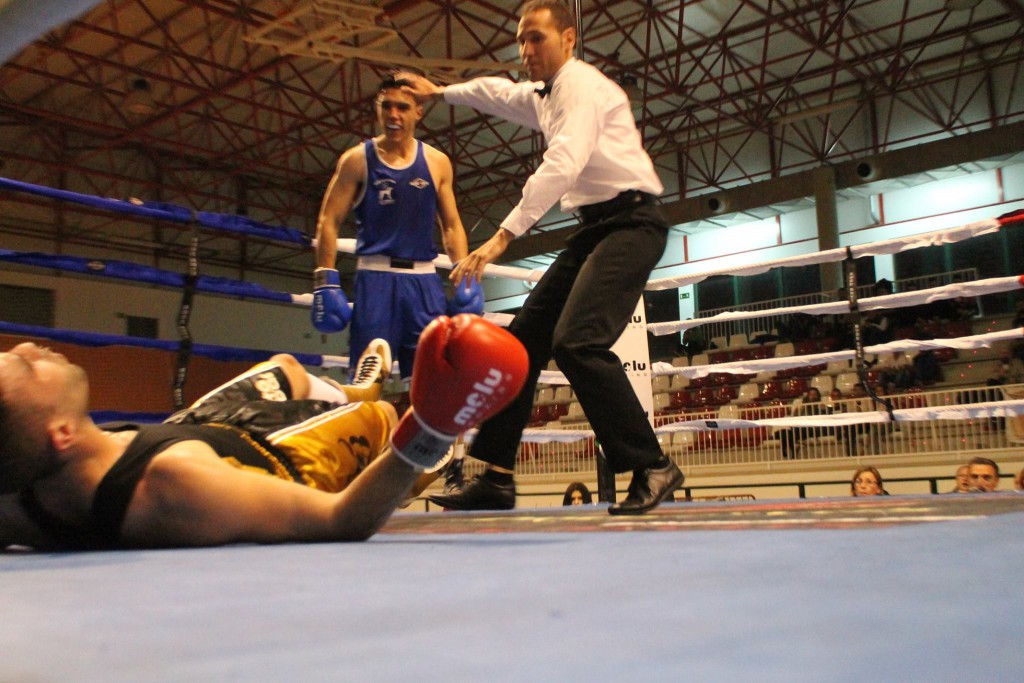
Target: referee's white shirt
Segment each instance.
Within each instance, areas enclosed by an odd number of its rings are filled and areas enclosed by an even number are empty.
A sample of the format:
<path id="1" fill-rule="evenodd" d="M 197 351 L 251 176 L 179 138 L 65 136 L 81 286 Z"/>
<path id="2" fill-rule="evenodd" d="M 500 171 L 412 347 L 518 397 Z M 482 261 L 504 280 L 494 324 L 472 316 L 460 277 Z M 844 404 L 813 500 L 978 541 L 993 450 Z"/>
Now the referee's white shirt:
<path id="1" fill-rule="evenodd" d="M 542 99 L 534 92 L 544 84 L 528 82 L 519 83 L 497 77 L 485 77 L 445 87 L 444 98 L 449 104 L 466 105 L 478 110 L 542 132 L 547 145 L 542 163 L 524 185 L 522 199 L 500 225 L 518 237 L 531 228 L 560 199 L 562 212 L 569 213 L 580 207 L 605 201 L 627 190 L 639 190 L 658 196 L 664 189 L 642 144 L 627 97 L 622 89 L 593 66 L 571 57 L 552 78 L 550 95 Z"/>

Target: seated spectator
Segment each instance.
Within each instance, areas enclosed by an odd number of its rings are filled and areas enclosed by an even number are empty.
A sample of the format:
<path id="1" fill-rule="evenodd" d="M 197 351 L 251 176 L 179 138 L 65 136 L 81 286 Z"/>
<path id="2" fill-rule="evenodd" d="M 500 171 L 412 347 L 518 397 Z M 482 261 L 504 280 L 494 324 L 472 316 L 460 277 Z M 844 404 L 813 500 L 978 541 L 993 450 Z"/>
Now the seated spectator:
<path id="1" fill-rule="evenodd" d="M 708 349 L 707 341 L 700 326 L 696 326 L 687 329 L 683 332 L 681 346 L 682 351 L 690 361 L 693 356 L 703 353 Z"/>
<path id="2" fill-rule="evenodd" d="M 987 386 L 999 386 L 1009 384 L 1015 384 L 1024 382 L 1024 361 L 1017 357 L 1010 355 L 1004 355 L 1000 360 L 993 373 L 986 382 Z"/>
<path id="3" fill-rule="evenodd" d="M 998 465 L 993 460 L 982 457 L 975 457 L 968 462 L 969 492 L 974 493 L 985 493 L 997 491 L 1000 477 Z"/>
<path id="4" fill-rule="evenodd" d="M 885 495 L 889 495 L 884 486 L 883 480 L 878 470 L 872 466 L 863 466 L 856 470 L 851 480 L 851 495 L 855 497 Z"/>
<path id="5" fill-rule="evenodd" d="M 876 310 L 868 312 L 865 316 L 861 325 L 864 345 L 869 346 L 891 342 L 894 338 L 894 327 L 892 314 L 887 310 Z M 873 296 L 885 296 L 893 293 L 892 283 L 884 278 L 875 283 Z"/>
<path id="6" fill-rule="evenodd" d="M 591 493 L 587 486 L 581 482 L 573 482 L 566 489 L 563 500 L 563 506 L 568 506 L 589 505 L 593 502 Z"/>
<path id="7" fill-rule="evenodd" d="M 943 380 L 943 371 L 935 355 L 933 350 L 925 350 L 918 353 L 913 360 L 913 365 L 917 379 L 921 385 L 926 386 L 932 385 Z"/>
<path id="8" fill-rule="evenodd" d="M 783 459 L 795 458 L 797 449 L 803 441 L 820 436 L 833 433 L 833 429 L 825 427 L 796 427 L 782 430 L 778 435 L 781 442 Z M 832 413 L 831 409 L 821 401 L 820 391 L 815 387 L 810 387 L 806 392 L 800 405 L 793 411 L 793 415 L 807 416 L 822 415 Z"/>
<path id="9" fill-rule="evenodd" d="M 813 338 L 813 332 L 815 325 L 815 318 L 809 314 L 803 313 L 795 313 L 789 317 L 788 321 L 783 321 L 779 323 L 779 336 L 780 340 L 795 343 L 811 339 Z"/>
<path id="10" fill-rule="evenodd" d="M 918 377 L 917 369 L 913 362 L 901 362 L 895 366 L 884 370 L 881 372 L 883 382 L 888 389 L 888 393 L 892 394 L 898 391 L 914 388 L 919 388 L 923 385 Z"/>
<path id="11" fill-rule="evenodd" d="M 957 468 L 955 478 L 955 487 L 949 492 L 954 493 L 966 493 L 970 492 L 969 465 L 965 464 Z"/>
<path id="12" fill-rule="evenodd" d="M 865 422 L 839 427 L 840 439 L 845 441 L 846 456 L 854 456 L 858 454 L 858 443 L 860 435 L 866 435 L 864 440 L 868 442 L 867 453 L 880 453 L 884 446 L 884 436 L 892 431 L 892 423 L 869 423 Z M 858 382 L 850 389 L 845 406 L 847 412 L 872 412 L 884 410 L 884 404 L 875 400 L 865 388 L 864 382 Z M 884 390 L 877 381 L 870 385 L 871 392 L 875 397 L 884 398 L 886 394 Z"/>
<path id="13" fill-rule="evenodd" d="M 958 297 L 952 301 L 950 312 L 952 320 L 972 320 L 978 313 L 978 306 L 977 299 L 973 297 Z"/>

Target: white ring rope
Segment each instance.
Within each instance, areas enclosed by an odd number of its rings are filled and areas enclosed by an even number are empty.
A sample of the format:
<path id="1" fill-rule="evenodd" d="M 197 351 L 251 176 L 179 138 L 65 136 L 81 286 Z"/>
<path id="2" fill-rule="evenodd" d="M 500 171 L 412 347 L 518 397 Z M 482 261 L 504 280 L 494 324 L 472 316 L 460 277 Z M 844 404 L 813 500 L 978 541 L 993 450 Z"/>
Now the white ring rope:
<path id="1" fill-rule="evenodd" d="M 1011 291 L 1024 287 L 1024 276 L 1009 276 L 962 283 L 958 283 L 921 290 L 858 299 L 857 304 L 861 311 L 901 308 L 962 297 L 975 297 L 987 294 Z M 709 323 L 744 320 L 765 317 L 803 313 L 811 315 L 833 315 L 849 313 L 849 301 L 842 301 L 750 311 L 729 311 L 709 317 L 682 321 L 648 323 L 647 330 L 657 337 Z"/>
<path id="2" fill-rule="evenodd" d="M 654 280 L 647 283 L 646 290 L 655 291 L 696 283 L 715 275 L 751 275 L 766 272 L 772 268 L 811 265 L 867 256 L 887 255 L 924 247 L 948 244 L 999 231 L 1004 224 L 999 218 L 990 218 L 947 230 L 940 230 L 914 235 L 752 264 L 747 266 Z M 957 283 L 923 290 L 859 299 L 858 306 L 863 311 L 907 307 L 935 301 L 1009 291 L 1024 287 L 1024 275 L 988 279 L 967 283 Z M 709 323 L 743 320 L 799 313 L 815 315 L 835 315 L 849 312 L 849 302 L 838 301 L 818 304 L 753 311 L 731 311 L 705 318 L 647 324 L 647 330 L 657 337 Z M 497 277 L 533 282 L 539 281 L 545 271 L 488 264 L 483 273 Z M 356 239 L 339 237 L 337 247 L 341 253 L 355 254 Z M 513 316 L 509 314 L 487 313 L 485 319 L 505 327 Z M 446 255 L 440 255 L 432 261 L 437 268 L 452 269 L 452 263 Z M 311 303 L 312 295 L 292 295 L 306 305 Z"/>
<path id="3" fill-rule="evenodd" d="M 743 266 L 653 280 L 648 283 L 646 289 L 655 291 L 697 283 L 715 275 L 751 275 L 760 274 L 777 267 L 791 267 L 843 261 L 849 256 L 855 258 L 893 254 L 917 248 L 953 243 L 979 236 L 997 232 L 1003 224 L 999 219 L 986 219 L 955 228 L 929 232 L 854 246 L 838 248 Z"/>
<path id="4" fill-rule="evenodd" d="M 875 411 L 838 413 L 815 416 L 792 416 L 754 420 L 732 419 L 707 419 L 685 420 L 663 425 L 654 429 L 656 434 L 669 434 L 675 432 L 711 432 L 762 427 L 839 427 L 870 423 L 884 424 L 891 423 L 887 412 Z M 1024 399 L 993 402 L 984 402 L 966 405 L 897 409 L 893 411 L 893 420 L 897 422 L 944 420 L 962 420 L 1002 417 L 1014 417 L 1024 414 Z M 593 430 L 553 429 L 540 429 L 532 428 L 524 430 L 521 441 L 531 443 L 570 443 L 589 439 L 595 436 Z M 466 434 L 466 440 L 471 442 L 476 430 Z"/>
<path id="5" fill-rule="evenodd" d="M 677 367 L 665 362 L 653 363 L 652 368 L 652 375 L 670 375 L 677 374 L 692 378 L 704 377 L 712 373 L 741 374 L 754 374 L 765 371 L 771 371 L 822 364 L 832 361 L 854 359 L 855 349 L 844 350 L 799 356 L 781 357 L 685 367 Z M 904 339 L 863 348 L 866 354 L 882 355 L 886 353 L 929 350 L 943 348 L 965 349 L 986 348 L 997 342 L 1024 338 L 1024 328 L 1014 328 L 1009 330 L 986 333 L 956 338 L 925 340 Z"/>

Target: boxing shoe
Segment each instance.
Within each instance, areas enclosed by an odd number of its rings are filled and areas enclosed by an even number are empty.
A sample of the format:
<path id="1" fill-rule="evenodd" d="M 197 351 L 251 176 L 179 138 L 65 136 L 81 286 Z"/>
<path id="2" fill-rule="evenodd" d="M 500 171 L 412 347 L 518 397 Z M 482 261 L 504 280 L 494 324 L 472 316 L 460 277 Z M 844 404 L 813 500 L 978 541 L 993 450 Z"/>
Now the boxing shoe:
<path id="1" fill-rule="evenodd" d="M 685 477 L 676 464 L 666 457 L 662 457 L 664 462 L 635 470 L 627 492 L 626 499 L 609 507 L 609 515 L 640 515 L 652 509 L 671 496 L 676 489 L 683 484 Z"/>
<path id="2" fill-rule="evenodd" d="M 516 491 L 514 482 L 506 485 L 494 483 L 482 475 L 478 475 L 459 490 L 452 493 L 435 494 L 427 496 L 428 500 L 449 510 L 509 510 L 515 508 L 515 501 Z"/>
<path id="3" fill-rule="evenodd" d="M 384 384 L 391 375 L 392 367 L 392 359 L 390 347 L 387 341 L 380 337 L 371 341 L 360 357 L 355 369 L 351 383 L 340 386 L 350 401 L 375 401 L 380 399 Z"/>

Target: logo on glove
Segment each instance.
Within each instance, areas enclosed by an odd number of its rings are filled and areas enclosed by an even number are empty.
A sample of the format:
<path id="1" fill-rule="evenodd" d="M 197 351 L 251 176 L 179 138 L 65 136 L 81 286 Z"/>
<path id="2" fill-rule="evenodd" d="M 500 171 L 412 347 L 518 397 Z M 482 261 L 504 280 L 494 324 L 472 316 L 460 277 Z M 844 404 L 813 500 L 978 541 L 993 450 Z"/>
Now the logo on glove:
<path id="1" fill-rule="evenodd" d="M 512 376 L 506 377 L 497 369 L 491 368 L 485 378 L 473 384 L 473 391 L 467 395 L 464 403 L 453 419 L 454 424 L 464 427 L 469 427 L 479 421 L 478 415 L 488 410 L 495 400 L 506 393 L 501 385 Z"/>

